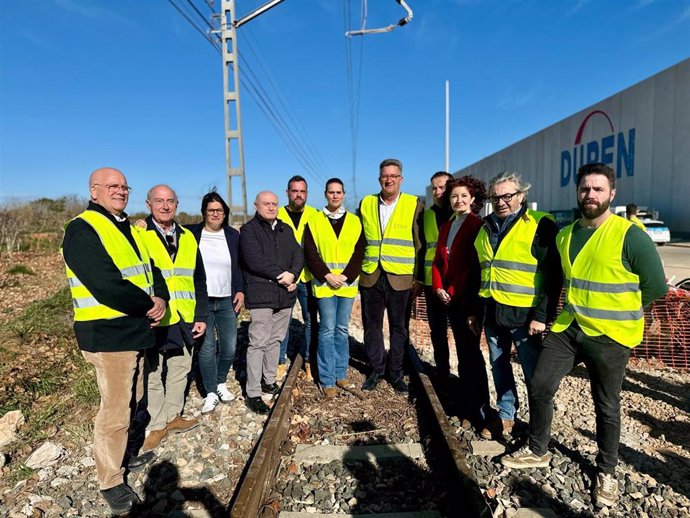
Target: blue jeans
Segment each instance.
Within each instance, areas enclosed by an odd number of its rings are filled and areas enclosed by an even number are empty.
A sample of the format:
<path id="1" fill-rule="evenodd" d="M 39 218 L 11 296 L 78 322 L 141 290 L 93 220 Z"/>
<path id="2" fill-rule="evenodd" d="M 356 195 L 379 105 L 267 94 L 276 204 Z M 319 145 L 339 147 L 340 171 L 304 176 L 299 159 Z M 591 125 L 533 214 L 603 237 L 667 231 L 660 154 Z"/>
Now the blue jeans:
<path id="1" fill-rule="evenodd" d="M 334 387 L 336 380 L 346 380 L 349 360 L 349 339 L 348 326 L 354 298 L 333 296 L 331 297 L 318 299 L 319 325 L 317 361 L 320 384 L 325 388 Z"/>
<path id="2" fill-rule="evenodd" d="M 515 345 L 526 382 L 528 395 L 530 391 L 530 384 L 541 349 L 541 335 L 529 336 L 528 331 L 528 324 L 515 328 L 507 328 L 485 324 L 484 328 L 489 348 L 489 353 L 494 383 L 497 395 L 497 404 L 499 411 L 499 417 L 504 420 L 514 420 L 516 410 L 520 407 L 510 359 L 511 344 Z"/>
<path id="3" fill-rule="evenodd" d="M 310 297 L 309 291 L 311 288 L 311 283 L 297 282 L 297 299 L 301 308 L 304 325 L 304 339 L 300 345 L 299 354 L 301 354 L 305 361 L 309 361 L 310 348 L 309 345 L 311 340 L 312 324 L 311 313 L 308 300 Z M 290 333 L 288 325 L 288 330 L 283 340 L 280 345 L 279 363 L 283 365 L 286 361 Z M 292 317 L 292 312 L 290 318 Z"/>
<path id="4" fill-rule="evenodd" d="M 216 392 L 218 384 L 225 383 L 230 369 L 234 361 L 237 341 L 237 320 L 232 301 L 232 297 L 209 297 L 209 314 L 206 333 L 198 355 L 198 361 L 204 387 L 207 393 Z"/>

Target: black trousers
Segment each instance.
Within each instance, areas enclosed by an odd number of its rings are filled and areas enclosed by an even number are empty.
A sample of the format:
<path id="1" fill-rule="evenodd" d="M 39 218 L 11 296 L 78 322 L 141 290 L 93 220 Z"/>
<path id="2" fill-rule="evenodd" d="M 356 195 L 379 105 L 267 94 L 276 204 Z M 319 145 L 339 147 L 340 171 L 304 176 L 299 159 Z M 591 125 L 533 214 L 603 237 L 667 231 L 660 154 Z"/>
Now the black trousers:
<path id="1" fill-rule="evenodd" d="M 383 322 L 384 310 L 388 315 L 390 338 L 390 348 L 388 360 L 388 372 L 391 380 L 395 381 L 403 376 L 403 363 L 404 351 L 408 338 L 408 332 L 406 328 L 406 310 L 411 293 L 411 289 L 397 291 L 392 288 L 384 272 L 382 273 L 374 286 L 368 288 L 360 287 L 362 310 L 362 318 L 364 329 L 364 346 L 374 373 L 383 376 L 386 371 L 386 359 L 383 334 Z"/>
<path id="2" fill-rule="evenodd" d="M 449 352 L 449 347 L 447 331 L 448 327 L 448 308 L 433 291 L 432 286 L 424 286 L 424 294 L 426 302 L 427 316 L 437 372 L 440 378 L 447 378 L 450 373 Z"/>
<path id="3" fill-rule="evenodd" d="M 584 334 L 575 321 L 562 333 L 550 332 L 544 341 L 542 350 L 534 372 L 529 393 L 530 423 L 530 437 L 529 444 L 532 451 L 539 455 L 545 455 L 550 438 L 553 415 L 553 399 L 563 377 L 576 365 L 583 361 L 589 373 L 596 418 L 596 437 L 599 450 L 597 461 L 598 469 L 605 473 L 612 473 L 617 465 L 620 435 L 620 394 L 627 364 L 631 350 L 606 336 L 591 337 Z"/>

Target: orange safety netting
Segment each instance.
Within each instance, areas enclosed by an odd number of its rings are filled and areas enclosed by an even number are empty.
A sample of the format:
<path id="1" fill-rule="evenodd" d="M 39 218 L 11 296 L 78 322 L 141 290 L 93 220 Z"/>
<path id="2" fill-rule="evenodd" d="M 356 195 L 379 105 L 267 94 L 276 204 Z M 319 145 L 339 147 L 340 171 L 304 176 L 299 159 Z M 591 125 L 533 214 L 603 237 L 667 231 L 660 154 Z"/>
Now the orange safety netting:
<path id="1" fill-rule="evenodd" d="M 690 291 L 674 287 L 670 287 L 665 297 L 658 300 L 645 310 L 645 330 L 643 342 L 632 351 L 632 358 L 660 361 L 666 366 L 690 371 Z M 431 341 L 428 324 L 426 302 L 424 296 L 416 297 L 413 307 L 410 325 L 410 337 L 416 347 L 431 347 Z M 454 350 L 454 341 L 449 328 L 448 333 L 450 349 Z M 486 343 L 482 333 L 482 346 Z"/>

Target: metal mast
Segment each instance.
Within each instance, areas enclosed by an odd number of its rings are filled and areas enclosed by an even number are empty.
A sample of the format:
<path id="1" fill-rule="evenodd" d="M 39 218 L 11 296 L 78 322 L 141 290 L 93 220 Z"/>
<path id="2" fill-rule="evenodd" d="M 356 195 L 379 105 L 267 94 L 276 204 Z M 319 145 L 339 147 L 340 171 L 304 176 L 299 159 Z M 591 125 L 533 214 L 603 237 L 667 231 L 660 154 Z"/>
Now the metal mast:
<path id="1" fill-rule="evenodd" d="M 235 0 L 221 0 L 220 29 L 222 44 L 223 76 L 226 151 L 226 164 L 228 204 L 230 208 L 229 224 L 246 222 L 248 215 L 241 117 L 240 98 L 240 87 L 235 20 Z M 241 190 L 241 201 L 237 205 L 233 196 L 233 187 L 238 184 Z"/>

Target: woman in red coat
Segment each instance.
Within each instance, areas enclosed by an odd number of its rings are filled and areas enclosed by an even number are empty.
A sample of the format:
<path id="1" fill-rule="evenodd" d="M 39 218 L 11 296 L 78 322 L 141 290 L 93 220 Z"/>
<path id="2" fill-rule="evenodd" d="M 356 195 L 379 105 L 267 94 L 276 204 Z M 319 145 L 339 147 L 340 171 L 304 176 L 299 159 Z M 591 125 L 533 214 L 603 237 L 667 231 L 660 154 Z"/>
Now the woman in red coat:
<path id="1" fill-rule="evenodd" d="M 462 426 L 468 430 L 473 423 L 480 428 L 486 417 L 485 413 L 489 408 L 489 390 L 484 360 L 480 348 L 480 330 L 470 328 L 467 321 L 470 316 L 481 322 L 478 310 L 481 306 L 479 299 L 479 265 L 474 242 L 484 221 L 474 213 L 480 210 L 486 198 L 486 188 L 483 182 L 470 176 L 447 181 L 444 197 L 454 213 L 451 219 L 440 228 L 435 257 L 432 267 L 432 290 L 448 308 L 449 319 L 456 346 L 459 376 L 461 381 L 463 417 Z"/>

